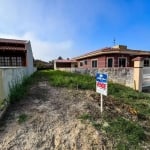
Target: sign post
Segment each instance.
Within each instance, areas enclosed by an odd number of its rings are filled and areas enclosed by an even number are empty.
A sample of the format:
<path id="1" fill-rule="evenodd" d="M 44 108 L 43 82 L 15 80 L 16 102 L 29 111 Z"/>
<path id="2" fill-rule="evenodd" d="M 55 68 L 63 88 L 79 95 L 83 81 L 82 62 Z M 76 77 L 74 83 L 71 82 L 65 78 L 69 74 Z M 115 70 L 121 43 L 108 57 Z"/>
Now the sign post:
<path id="1" fill-rule="evenodd" d="M 108 87 L 107 89 L 108 85 L 108 74 L 97 73 L 96 76 L 96 92 L 101 94 L 101 114 L 103 111 L 103 95 L 107 96 Z"/>

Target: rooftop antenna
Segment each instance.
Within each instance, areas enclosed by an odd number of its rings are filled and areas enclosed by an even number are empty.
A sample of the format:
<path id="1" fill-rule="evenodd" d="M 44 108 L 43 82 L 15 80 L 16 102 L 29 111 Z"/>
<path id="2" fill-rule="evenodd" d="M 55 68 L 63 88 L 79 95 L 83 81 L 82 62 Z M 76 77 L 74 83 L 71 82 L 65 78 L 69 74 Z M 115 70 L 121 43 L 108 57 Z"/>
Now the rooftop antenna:
<path id="1" fill-rule="evenodd" d="M 117 39 L 113 38 L 113 43 L 115 47 L 116 44 L 116 40 Z"/>

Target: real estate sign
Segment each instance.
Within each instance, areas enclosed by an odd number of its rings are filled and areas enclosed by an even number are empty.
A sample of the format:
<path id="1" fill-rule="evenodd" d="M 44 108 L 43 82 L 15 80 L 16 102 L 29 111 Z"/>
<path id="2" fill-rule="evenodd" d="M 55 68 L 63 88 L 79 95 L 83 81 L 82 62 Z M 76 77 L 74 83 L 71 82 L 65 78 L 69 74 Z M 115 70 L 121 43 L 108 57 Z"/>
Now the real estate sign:
<path id="1" fill-rule="evenodd" d="M 101 94 L 107 96 L 107 92 L 108 90 L 107 89 L 108 85 L 107 87 L 108 83 L 108 74 L 98 73 L 96 75 L 96 92 Z"/>

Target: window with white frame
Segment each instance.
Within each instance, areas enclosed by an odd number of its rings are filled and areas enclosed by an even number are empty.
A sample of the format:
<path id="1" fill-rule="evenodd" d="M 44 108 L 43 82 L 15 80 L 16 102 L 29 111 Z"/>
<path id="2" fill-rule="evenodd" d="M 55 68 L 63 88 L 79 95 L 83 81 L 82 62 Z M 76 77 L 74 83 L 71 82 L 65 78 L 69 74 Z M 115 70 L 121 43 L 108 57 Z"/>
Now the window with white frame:
<path id="1" fill-rule="evenodd" d="M 12 57 L 6 56 L 1 56 L 0 59 L 0 66 L 22 66 L 22 58 L 21 57 L 17 57 L 13 56 Z"/>
<path id="2" fill-rule="evenodd" d="M 4 66 L 5 63 L 4 58 L 5 57 L 0 57 L 0 66 Z"/>
<path id="3" fill-rule="evenodd" d="M 113 57 L 108 57 L 107 60 L 107 67 L 113 67 L 114 66 L 113 61 Z"/>
<path id="4" fill-rule="evenodd" d="M 10 66 L 10 57 L 5 57 L 5 66 Z"/>
<path id="5" fill-rule="evenodd" d="M 22 66 L 22 61 L 21 57 L 17 57 L 17 66 Z"/>
<path id="6" fill-rule="evenodd" d="M 126 57 L 121 57 L 117 60 L 119 60 L 119 67 L 126 67 L 127 61 Z"/>
<path id="7" fill-rule="evenodd" d="M 97 68 L 97 60 L 92 60 L 92 68 Z"/>

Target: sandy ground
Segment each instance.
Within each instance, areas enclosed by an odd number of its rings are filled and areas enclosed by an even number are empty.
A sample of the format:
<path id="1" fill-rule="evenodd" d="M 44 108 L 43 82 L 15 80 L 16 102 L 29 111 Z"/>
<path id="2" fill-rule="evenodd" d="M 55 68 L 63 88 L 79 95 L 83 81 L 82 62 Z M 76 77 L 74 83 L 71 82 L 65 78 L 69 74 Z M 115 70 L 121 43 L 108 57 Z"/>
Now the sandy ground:
<path id="1" fill-rule="evenodd" d="M 29 90 L 28 95 L 20 102 L 16 105 L 13 105 L 13 108 L 10 109 L 6 115 L 4 125 L 0 129 L 0 150 L 36 150 L 44 150 L 48 149 L 52 150 L 56 149 L 61 150 L 66 150 L 73 149 L 77 150 L 105 149 L 104 140 L 99 132 L 89 123 L 84 123 L 78 118 L 82 115 L 89 112 L 91 107 L 94 114 L 100 114 L 100 109 L 97 102 L 96 102 L 91 95 L 95 92 L 89 91 L 80 91 L 71 89 L 51 87 L 45 80 L 44 82 L 40 82 L 36 85 L 32 86 Z M 18 122 L 19 116 L 22 114 L 26 114 L 27 118 L 26 121 L 20 124 Z"/>
<path id="2" fill-rule="evenodd" d="M 107 126 L 107 122 L 102 122 L 102 118 L 99 105 L 98 105 L 100 97 L 93 91 L 83 90 L 79 90 L 63 88 L 54 87 L 50 86 L 47 81 L 42 81 L 32 86 L 29 90 L 26 96 L 18 103 L 11 106 L 8 110 L 5 116 L 3 124 L 0 127 L 0 150 L 111 150 L 113 146 L 114 142 L 107 138 L 103 132 L 95 129 L 91 122 L 78 119 L 84 114 L 89 114 L 94 117 L 98 121 L 96 122 Z M 105 96 L 104 103 L 104 110 L 110 118 L 119 115 L 135 120 L 137 119 L 137 115 L 132 112 L 133 111 L 128 105 L 122 104 L 108 97 L 107 100 Z M 23 123 L 17 123 L 21 115 L 25 115 L 27 117 Z"/>

